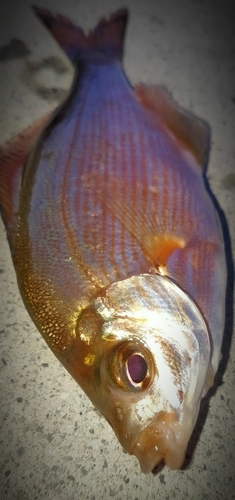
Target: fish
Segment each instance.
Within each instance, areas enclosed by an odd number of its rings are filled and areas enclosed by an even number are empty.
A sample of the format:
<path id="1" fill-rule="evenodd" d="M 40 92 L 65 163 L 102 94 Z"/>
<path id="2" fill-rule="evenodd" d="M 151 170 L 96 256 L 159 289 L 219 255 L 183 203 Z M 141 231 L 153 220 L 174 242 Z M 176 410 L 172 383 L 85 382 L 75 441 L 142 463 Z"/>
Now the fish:
<path id="1" fill-rule="evenodd" d="M 124 8 L 99 21 L 98 25 L 87 34 L 65 17 L 34 6 L 35 13 L 54 37 L 75 66 L 75 76 L 69 95 L 53 114 L 42 118 L 4 145 L 0 153 L 0 205 L 21 295 L 29 314 L 51 350 L 110 424 L 124 449 L 138 459 L 143 473 L 149 473 L 162 464 L 174 470 L 182 468 L 188 444 L 198 416 L 201 401 L 212 385 L 219 364 L 225 313 L 226 264 L 223 237 L 218 215 L 205 184 L 205 173 L 209 155 L 210 129 L 204 121 L 181 109 L 162 86 L 141 84 L 131 85 L 123 69 L 124 41 L 129 12 Z"/>

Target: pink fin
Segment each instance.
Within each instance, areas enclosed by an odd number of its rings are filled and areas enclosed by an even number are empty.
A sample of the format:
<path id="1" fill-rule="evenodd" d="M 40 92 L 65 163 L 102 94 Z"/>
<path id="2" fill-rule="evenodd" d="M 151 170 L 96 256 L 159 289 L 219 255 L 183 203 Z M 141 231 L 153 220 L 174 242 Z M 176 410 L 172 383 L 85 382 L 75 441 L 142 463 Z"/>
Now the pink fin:
<path id="1" fill-rule="evenodd" d="M 121 9 L 111 15 L 108 20 L 102 18 L 95 29 L 86 36 L 81 28 L 76 26 L 67 18 L 59 14 L 53 15 L 49 10 L 37 7 L 34 7 L 34 11 L 49 30 L 53 36 L 66 53 L 71 60 L 74 61 L 80 58 L 106 58 L 122 60 L 123 52 L 123 44 L 128 15 L 127 9 Z"/>
<path id="2" fill-rule="evenodd" d="M 201 168 L 203 168 L 206 164 L 208 159 L 210 135 L 209 126 L 202 120 L 195 117 L 180 109 L 172 99 L 166 90 L 161 87 L 155 86 L 148 86 L 140 84 L 135 87 L 135 92 L 138 99 L 145 108 L 146 108 L 171 132 L 182 147 L 192 153 Z"/>
<path id="3" fill-rule="evenodd" d="M 14 245 L 14 235 L 16 230 L 17 218 L 17 214 L 21 181 L 23 168 L 28 155 L 48 119 L 48 115 L 37 120 L 34 124 L 12 139 L 0 148 L 0 210 L 7 232 L 9 242 L 12 252 Z"/>
<path id="4" fill-rule="evenodd" d="M 173 234 L 165 234 L 167 233 L 156 234 L 152 234 L 147 236 L 142 244 L 144 250 L 146 255 L 150 260 L 154 262 L 154 263 L 158 269 L 166 266 L 168 259 L 175 249 L 180 248 L 184 248 L 186 244 L 184 240 L 178 237 Z"/>

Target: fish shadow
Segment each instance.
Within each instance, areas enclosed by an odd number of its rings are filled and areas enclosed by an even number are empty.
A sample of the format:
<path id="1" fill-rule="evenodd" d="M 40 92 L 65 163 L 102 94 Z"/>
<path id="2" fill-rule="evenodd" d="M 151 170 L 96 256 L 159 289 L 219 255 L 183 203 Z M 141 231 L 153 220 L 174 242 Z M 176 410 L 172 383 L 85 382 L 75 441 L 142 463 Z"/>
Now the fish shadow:
<path id="1" fill-rule="evenodd" d="M 218 389 L 223 383 L 223 378 L 228 362 L 232 339 L 233 327 L 233 304 L 234 282 L 234 270 L 231 241 L 227 221 L 225 215 L 218 202 L 211 190 L 208 180 L 204 174 L 204 180 L 206 189 L 216 209 L 221 224 L 225 248 L 225 252 L 227 272 L 227 280 L 225 306 L 225 322 L 224 333 L 221 350 L 222 356 L 214 381 L 214 384 L 202 400 L 198 418 L 189 442 L 184 463 L 181 470 L 187 469 L 192 461 L 193 455 L 201 434 L 209 411 L 211 397 L 215 395 Z"/>

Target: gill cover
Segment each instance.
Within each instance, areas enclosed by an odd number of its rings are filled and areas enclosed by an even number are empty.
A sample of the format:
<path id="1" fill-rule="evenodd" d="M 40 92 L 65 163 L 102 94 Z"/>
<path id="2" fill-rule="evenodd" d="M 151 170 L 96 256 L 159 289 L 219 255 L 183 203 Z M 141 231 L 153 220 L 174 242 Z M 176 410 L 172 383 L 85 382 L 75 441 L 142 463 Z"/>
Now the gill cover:
<path id="1" fill-rule="evenodd" d="M 114 429 L 123 447 L 131 454 L 135 454 L 139 460 L 143 472 L 150 472 L 162 459 L 171 468 L 179 468 L 183 463 L 188 441 L 196 420 L 210 361 L 210 343 L 206 325 L 198 309 L 189 297 L 167 278 L 159 275 L 144 274 L 114 283 L 107 289 L 105 295 L 95 300 L 94 307 L 102 319 L 102 341 L 106 346 L 100 362 L 100 383 L 102 387 L 102 396 L 100 409 Z"/>

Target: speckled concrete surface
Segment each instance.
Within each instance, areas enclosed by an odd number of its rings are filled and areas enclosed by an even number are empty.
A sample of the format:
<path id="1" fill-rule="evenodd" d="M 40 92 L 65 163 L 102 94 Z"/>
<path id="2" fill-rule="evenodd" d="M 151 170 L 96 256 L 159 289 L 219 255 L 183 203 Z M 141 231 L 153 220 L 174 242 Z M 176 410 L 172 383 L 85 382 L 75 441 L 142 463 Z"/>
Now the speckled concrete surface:
<path id="1" fill-rule="evenodd" d="M 227 229 L 224 222 L 228 259 L 229 275 L 224 354 L 216 381 L 216 387 L 203 402 L 199 420 L 189 446 L 188 465 L 185 470 L 173 472 L 165 468 L 157 476 L 141 474 L 137 460 L 123 452 L 111 429 L 49 350 L 28 316 L 19 294 L 4 229 L 1 223 L 0 282 L 1 399 L 0 470 L 0 499 L 5 500 L 25 500 L 48 499 L 53 500 L 146 499 L 211 499 L 230 500 L 235 498 L 235 426 L 234 422 L 235 402 L 235 345 L 232 339 L 232 287 L 233 269 Z M 233 2 L 200 0 L 125 0 L 120 1 L 96 0 L 37 0 L 37 4 L 65 14 L 85 28 L 93 27 L 100 17 L 124 5 L 130 7 L 130 19 L 125 48 L 125 69 L 131 82 L 161 83 L 166 85 L 180 105 L 209 121 L 212 133 L 212 145 L 208 173 L 210 185 L 226 217 L 233 248 L 235 244 L 235 156 L 234 143 L 235 121 L 235 22 Z M 3 0 L 0 5 L 0 137 L 1 143 L 31 123 L 45 112 L 55 107 L 63 96 L 72 78 L 72 69 L 54 41 L 34 16 L 30 8 L 30 1 Z"/>

